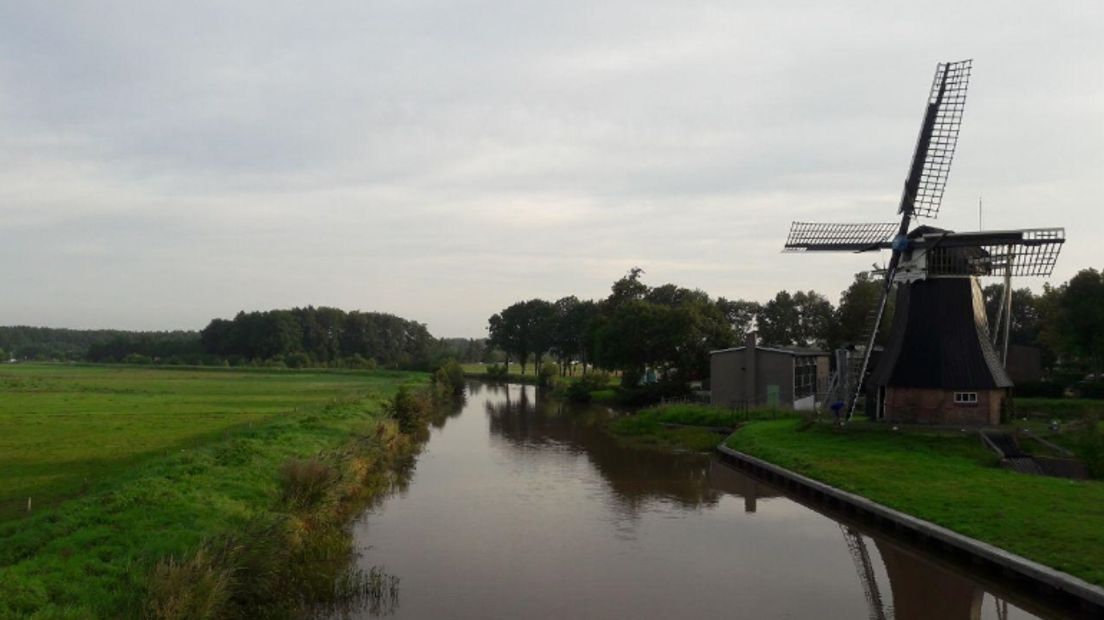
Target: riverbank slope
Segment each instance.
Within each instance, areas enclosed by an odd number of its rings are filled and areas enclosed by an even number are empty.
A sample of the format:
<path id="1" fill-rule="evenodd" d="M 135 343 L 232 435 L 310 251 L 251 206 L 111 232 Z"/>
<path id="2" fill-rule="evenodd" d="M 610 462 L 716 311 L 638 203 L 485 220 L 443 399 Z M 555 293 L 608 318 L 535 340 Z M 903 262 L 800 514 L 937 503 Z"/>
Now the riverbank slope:
<path id="1" fill-rule="evenodd" d="M 1098 585 L 1104 585 L 1104 482 L 1071 480 L 1019 474 L 998 468 L 995 455 L 984 448 L 974 434 L 895 432 L 883 426 L 855 423 L 842 429 L 824 424 L 809 424 L 791 420 L 753 422 L 742 426 L 724 442 L 728 447 L 998 547 Z"/>

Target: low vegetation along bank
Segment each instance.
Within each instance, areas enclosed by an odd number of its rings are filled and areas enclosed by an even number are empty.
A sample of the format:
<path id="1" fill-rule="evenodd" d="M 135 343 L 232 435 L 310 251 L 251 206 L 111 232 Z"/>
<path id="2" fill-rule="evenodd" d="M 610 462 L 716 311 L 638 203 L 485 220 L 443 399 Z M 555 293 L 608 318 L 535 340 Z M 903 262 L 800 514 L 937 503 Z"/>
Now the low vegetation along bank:
<path id="1" fill-rule="evenodd" d="M 676 403 L 660 405 L 644 409 L 634 414 L 615 418 L 610 422 L 609 429 L 616 436 L 633 445 L 668 450 L 710 452 L 737 426 L 750 420 L 789 418 L 795 417 L 794 412 L 767 408 L 741 411 L 701 404 Z"/>
<path id="2" fill-rule="evenodd" d="M 361 599 L 382 603 L 395 594 L 396 581 L 379 572 L 348 572 L 353 552 L 346 525 L 351 517 L 394 485 L 417 451 L 431 407 L 428 374 L 370 373 L 361 374 L 204 372 L 60 366 L 18 366 L 0 371 L 0 456 L 5 474 L 0 484 L 0 540 L 0 617 L 56 618 L 135 617 L 164 618 L 245 617 L 297 617 L 311 609 Z"/>
<path id="3" fill-rule="evenodd" d="M 895 432 L 883 425 L 858 423 L 842 428 L 796 420 L 758 421 L 743 425 L 726 442 L 729 447 L 1007 550 L 1099 585 L 1104 585 L 1104 482 L 1071 480 L 1020 474 L 998 468 L 995 455 L 983 446 L 976 435 Z"/>

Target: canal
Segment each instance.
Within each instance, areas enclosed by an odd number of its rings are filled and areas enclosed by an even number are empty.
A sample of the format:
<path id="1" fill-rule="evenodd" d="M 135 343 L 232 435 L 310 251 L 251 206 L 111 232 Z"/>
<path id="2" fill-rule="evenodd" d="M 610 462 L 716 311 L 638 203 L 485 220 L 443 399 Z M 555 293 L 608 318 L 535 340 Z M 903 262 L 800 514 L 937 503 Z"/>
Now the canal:
<path id="1" fill-rule="evenodd" d="M 822 514 L 708 456 L 664 453 L 626 448 L 601 430 L 609 409 L 540 398 L 533 386 L 499 386 L 472 382 L 464 405 L 433 432 L 406 485 L 357 520 L 354 529 L 363 570 L 375 567 L 398 579 L 398 596 L 383 606 L 360 611 L 359 616 L 386 615 L 399 618 L 660 618 L 696 617 L 853 619 L 858 618 L 1018 619 L 1049 616 L 1001 588 L 926 554 Z"/>

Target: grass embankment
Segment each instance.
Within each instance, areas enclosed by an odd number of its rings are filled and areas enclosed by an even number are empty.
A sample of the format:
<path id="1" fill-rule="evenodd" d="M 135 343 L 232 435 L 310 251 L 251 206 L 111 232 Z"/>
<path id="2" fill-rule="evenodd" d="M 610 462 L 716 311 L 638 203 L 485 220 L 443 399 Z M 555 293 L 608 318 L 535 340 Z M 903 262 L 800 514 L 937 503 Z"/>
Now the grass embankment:
<path id="1" fill-rule="evenodd" d="M 808 427 L 791 420 L 754 422 L 743 426 L 726 441 L 729 447 L 999 547 L 1099 585 L 1104 585 L 1104 482 L 1080 481 L 1018 474 L 998 468 L 995 455 L 982 446 L 976 435 L 894 432 L 884 427 L 857 423 L 842 429 L 819 423 Z"/>
<path id="2" fill-rule="evenodd" d="M 1014 399 L 1015 417 L 1066 419 L 1075 419 L 1091 415 L 1104 417 L 1104 400 L 1068 398 L 1028 398 L 1018 397 Z"/>
<path id="3" fill-rule="evenodd" d="M 644 409 L 636 413 L 615 418 L 610 422 L 609 429 L 616 436 L 633 445 L 668 450 L 682 450 L 700 452 L 711 452 L 729 432 L 739 424 L 750 419 L 771 419 L 796 416 L 794 412 L 771 409 L 760 409 L 745 411 L 737 411 L 726 408 L 700 404 L 677 403 L 661 405 Z"/>
<path id="4" fill-rule="evenodd" d="M 426 375 L 407 373 L 334 374 L 314 372 L 270 372 L 202 371 L 36 365 L 4 367 L 0 374 L 0 499 L 5 507 L 0 532 L 0 617 L 80 618 L 133 616 L 186 617 L 221 596 L 250 595 L 237 576 L 258 572 L 232 568 L 255 566 L 261 557 L 306 561 L 305 555 L 348 552 L 347 543 L 333 537 L 300 544 L 315 530 L 333 530 L 335 520 L 372 492 L 384 488 L 393 457 L 409 444 L 384 408 L 402 383 L 426 380 Z M 324 490 L 305 503 L 286 496 L 297 484 L 286 468 L 313 460 L 321 464 Z M 207 594 L 183 591 L 190 585 L 206 584 Z M 26 514 L 26 496 L 33 497 L 33 510 Z M 270 555 L 257 552 L 263 538 Z"/>

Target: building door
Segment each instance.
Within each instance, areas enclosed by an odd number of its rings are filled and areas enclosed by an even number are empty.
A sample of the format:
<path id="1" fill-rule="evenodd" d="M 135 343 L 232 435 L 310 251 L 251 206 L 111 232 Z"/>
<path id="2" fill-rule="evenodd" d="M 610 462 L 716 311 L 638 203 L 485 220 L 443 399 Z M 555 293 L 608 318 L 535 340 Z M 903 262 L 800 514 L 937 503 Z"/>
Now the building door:
<path id="1" fill-rule="evenodd" d="M 768 384 L 767 387 L 766 404 L 770 407 L 778 407 L 780 403 L 780 386 L 776 384 Z"/>

